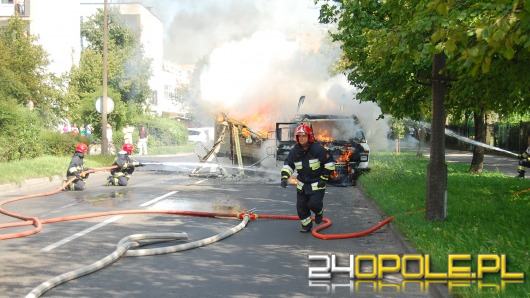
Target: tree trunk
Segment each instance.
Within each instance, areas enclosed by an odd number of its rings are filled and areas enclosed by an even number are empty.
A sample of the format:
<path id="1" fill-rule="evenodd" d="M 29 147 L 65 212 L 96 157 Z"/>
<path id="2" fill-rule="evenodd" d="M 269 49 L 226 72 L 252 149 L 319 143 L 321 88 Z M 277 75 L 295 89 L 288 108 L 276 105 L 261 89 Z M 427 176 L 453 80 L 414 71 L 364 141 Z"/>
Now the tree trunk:
<path id="1" fill-rule="evenodd" d="M 447 168 L 445 162 L 445 113 L 444 106 L 445 90 L 444 73 L 446 57 L 443 53 L 434 55 L 433 59 L 432 76 L 432 109 L 431 138 L 430 160 L 428 165 L 427 180 L 426 217 L 427 221 L 441 221 L 446 218 L 447 190 Z"/>
<path id="2" fill-rule="evenodd" d="M 425 141 L 425 131 L 422 125 L 420 125 L 417 130 L 418 144 L 416 155 L 418 157 L 423 157 L 423 145 Z M 425 119 L 423 113 L 420 117 L 420 123 L 423 123 Z"/>
<path id="3" fill-rule="evenodd" d="M 480 113 L 474 113 L 474 124 L 475 140 L 482 143 L 485 143 L 485 128 L 486 130 L 485 121 L 485 114 L 483 110 L 481 110 Z M 481 174 L 483 170 L 484 148 L 480 146 L 473 146 L 473 157 L 471 163 L 470 169 L 470 173 Z"/>

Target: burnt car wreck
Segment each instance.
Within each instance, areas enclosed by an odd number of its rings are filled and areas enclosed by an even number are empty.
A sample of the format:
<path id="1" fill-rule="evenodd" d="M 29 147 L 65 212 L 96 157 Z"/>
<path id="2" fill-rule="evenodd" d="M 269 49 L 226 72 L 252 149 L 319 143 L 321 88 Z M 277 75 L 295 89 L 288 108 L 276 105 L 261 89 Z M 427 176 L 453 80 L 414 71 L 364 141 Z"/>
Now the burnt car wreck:
<path id="1" fill-rule="evenodd" d="M 358 178 L 362 173 L 370 170 L 369 163 L 369 159 L 370 149 L 366 139 L 362 125 L 356 116 L 311 114 L 304 114 L 296 117 L 293 122 L 276 123 L 276 140 L 277 148 L 276 157 L 278 161 L 283 161 L 287 156 L 292 147 L 295 145 L 294 136 L 294 132 L 297 126 L 302 123 L 306 123 L 312 128 L 315 139 L 327 149 L 334 156 L 336 171 L 331 175 L 329 184 L 337 186 L 355 186 Z"/>
<path id="2" fill-rule="evenodd" d="M 285 122 L 275 123 L 275 131 L 256 132 L 240 121 L 230 118 L 225 114 L 220 114 L 216 121 L 214 142 L 212 150 L 206 150 L 206 155 L 202 157 L 198 154 L 201 163 L 206 165 L 219 157 L 227 157 L 233 165 L 237 164 L 240 176 L 245 175 L 245 171 L 248 167 L 258 165 L 267 158 L 275 158 L 277 167 L 283 162 L 295 144 L 294 135 L 297 126 L 304 122 L 312 128 L 315 140 L 324 146 L 334 157 L 336 170 L 330 177 L 329 184 L 336 186 L 355 186 L 358 178 L 361 174 L 370 170 L 369 163 L 370 149 L 366 139 L 362 125 L 355 115 L 335 115 L 307 114 L 299 115 L 291 122 Z M 217 160 L 216 172 L 200 173 L 202 166 L 197 167 L 189 176 L 225 177 L 229 175 Z"/>

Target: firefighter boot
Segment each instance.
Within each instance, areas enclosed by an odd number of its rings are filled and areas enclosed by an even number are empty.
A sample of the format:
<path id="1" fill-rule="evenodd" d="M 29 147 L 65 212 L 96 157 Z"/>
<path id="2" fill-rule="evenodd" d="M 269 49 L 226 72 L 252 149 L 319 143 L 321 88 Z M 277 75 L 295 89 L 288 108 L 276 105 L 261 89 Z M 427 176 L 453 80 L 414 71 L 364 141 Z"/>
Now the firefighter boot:
<path id="1" fill-rule="evenodd" d="M 321 213 L 315 214 L 315 222 L 316 224 L 320 224 L 322 222 L 323 216 L 323 209 L 319 212 Z"/>
<path id="2" fill-rule="evenodd" d="M 300 232 L 305 233 L 311 232 L 312 226 L 312 224 L 311 217 L 308 217 L 308 218 L 301 220 L 301 227 Z"/>
<path id="3" fill-rule="evenodd" d="M 64 186 L 61 190 L 62 191 L 68 191 L 69 189 L 69 185 Z M 68 179 L 63 179 L 63 185 L 65 185 L 68 181 Z"/>
<path id="4" fill-rule="evenodd" d="M 516 178 L 525 178 L 525 171 L 523 170 L 518 170 L 518 174 L 520 175 L 516 176 Z"/>

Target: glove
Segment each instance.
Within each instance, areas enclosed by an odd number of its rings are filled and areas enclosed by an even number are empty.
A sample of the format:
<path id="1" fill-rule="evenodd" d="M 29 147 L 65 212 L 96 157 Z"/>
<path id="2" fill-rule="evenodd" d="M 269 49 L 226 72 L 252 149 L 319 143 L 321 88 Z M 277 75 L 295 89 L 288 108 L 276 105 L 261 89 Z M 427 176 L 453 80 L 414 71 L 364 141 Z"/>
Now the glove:
<path id="1" fill-rule="evenodd" d="M 281 185 L 283 188 L 287 188 L 286 187 L 288 183 L 287 178 L 282 178 L 281 181 Z"/>
<path id="2" fill-rule="evenodd" d="M 326 186 L 326 181 L 325 181 L 321 179 L 321 180 L 318 181 L 317 186 L 318 188 L 322 188 Z"/>
<path id="3" fill-rule="evenodd" d="M 145 165 L 136 160 L 135 159 L 132 163 L 132 166 L 137 167 L 142 167 Z"/>
<path id="4" fill-rule="evenodd" d="M 83 173 L 85 174 L 81 174 L 81 178 L 86 179 L 89 177 L 89 173 Z"/>

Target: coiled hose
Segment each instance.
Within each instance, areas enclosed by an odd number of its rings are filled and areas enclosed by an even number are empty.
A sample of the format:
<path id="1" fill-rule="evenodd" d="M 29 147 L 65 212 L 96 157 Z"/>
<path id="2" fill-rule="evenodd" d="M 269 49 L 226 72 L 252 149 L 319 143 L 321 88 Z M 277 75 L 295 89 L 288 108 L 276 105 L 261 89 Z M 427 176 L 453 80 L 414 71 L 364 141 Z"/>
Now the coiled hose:
<path id="1" fill-rule="evenodd" d="M 32 290 L 25 298 L 32 298 L 39 297 L 46 292 L 59 285 L 82 276 L 90 274 L 107 266 L 113 263 L 123 256 L 144 256 L 164 254 L 187 250 L 211 244 L 228 237 L 242 230 L 247 224 L 250 219 L 250 215 L 246 214 L 241 223 L 219 234 L 193 242 L 164 247 L 136 250 L 134 248 L 151 244 L 168 241 L 181 240 L 188 240 L 187 233 L 165 233 L 143 234 L 136 234 L 125 237 L 120 240 L 115 251 L 102 259 L 94 263 L 79 269 L 68 272 L 55 277 L 41 284 Z"/>

